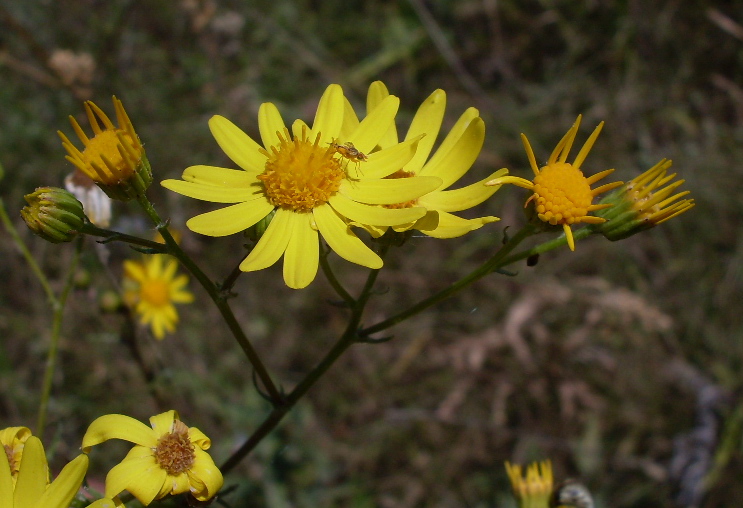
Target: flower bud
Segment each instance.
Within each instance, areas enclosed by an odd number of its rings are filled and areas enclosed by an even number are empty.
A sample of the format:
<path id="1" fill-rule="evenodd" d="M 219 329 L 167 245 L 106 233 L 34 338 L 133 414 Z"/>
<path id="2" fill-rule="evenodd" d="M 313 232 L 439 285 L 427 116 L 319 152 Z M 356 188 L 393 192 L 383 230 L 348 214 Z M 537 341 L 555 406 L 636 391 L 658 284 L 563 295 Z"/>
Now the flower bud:
<path id="1" fill-rule="evenodd" d="M 635 178 L 604 198 L 600 203 L 613 205 L 597 214 L 608 221 L 593 227 L 611 241 L 621 240 L 662 223 L 692 208 L 695 204 L 693 199 L 680 199 L 691 192 L 685 191 L 672 195 L 676 188 L 683 184 L 684 179 L 668 184 L 676 177 L 675 173 L 667 175 L 667 171 L 673 161 L 663 159 L 647 171 Z"/>
<path id="2" fill-rule="evenodd" d="M 37 188 L 33 193 L 24 196 L 28 204 L 21 210 L 21 214 L 28 227 L 37 235 L 53 243 L 59 243 L 72 241 L 83 226 L 85 219 L 82 204 L 69 192 L 63 189 L 50 187 Z"/>

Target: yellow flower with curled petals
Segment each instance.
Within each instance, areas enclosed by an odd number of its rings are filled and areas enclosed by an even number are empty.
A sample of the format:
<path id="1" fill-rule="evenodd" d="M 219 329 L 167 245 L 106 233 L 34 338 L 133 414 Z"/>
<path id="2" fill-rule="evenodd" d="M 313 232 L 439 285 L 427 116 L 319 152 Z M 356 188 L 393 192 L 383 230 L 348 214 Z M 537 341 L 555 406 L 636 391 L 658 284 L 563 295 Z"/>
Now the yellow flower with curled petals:
<path id="1" fill-rule="evenodd" d="M 588 213 L 613 206 L 609 204 L 592 204 L 594 198 L 598 195 L 620 186 L 624 182 L 614 182 L 592 189 L 590 186 L 612 173 L 614 169 L 606 170 L 586 178 L 580 168 L 603 127 L 603 121 L 598 125 L 583 146 L 572 164 L 566 161 L 581 122 L 581 115 L 557 145 L 550 156 L 546 165 L 539 169 L 533 151 L 525 134 L 521 136 L 531 167 L 535 175 L 533 181 L 513 176 L 503 176 L 487 182 L 486 185 L 501 185 L 509 182 L 534 192 L 526 202 L 525 207 L 533 200 L 537 216 L 541 221 L 554 225 L 561 225 L 571 250 L 575 251 L 575 244 L 570 226 L 577 223 L 600 224 L 607 220 Z"/>
<path id="2" fill-rule="evenodd" d="M 58 133 L 68 154 L 65 158 L 96 183 L 110 198 L 125 201 L 132 199 L 144 193 L 152 181 L 151 169 L 142 144 L 120 100 L 113 96 L 118 124 L 116 127 L 106 114 L 90 100 L 84 104 L 87 117 L 94 133 L 92 139 L 88 137 L 73 116 L 69 116 L 73 129 L 85 147 L 81 152 L 60 130 Z"/>
<path id="3" fill-rule="evenodd" d="M 550 499 L 553 493 L 554 483 L 551 463 L 548 459 L 541 462 L 537 462 L 527 465 L 525 475 L 522 472 L 522 466 L 508 462 L 505 463 L 506 470 L 510 480 L 514 497 L 516 498 L 519 508 L 549 508 Z"/>
<path id="4" fill-rule="evenodd" d="M 29 436 L 26 441 L 18 468 L 17 479 L 14 483 L 8 456 L 4 453 L 0 455 L 0 508 L 68 508 L 73 498 L 80 488 L 88 467 L 88 458 L 87 454 L 81 454 L 65 466 L 53 482 L 49 483 L 49 469 L 43 446 L 40 440 L 34 436 Z"/>
<path id="5" fill-rule="evenodd" d="M 473 207 L 483 202 L 495 193 L 499 186 L 486 187 L 482 183 L 507 174 L 507 169 L 500 169 L 481 181 L 461 188 L 449 190 L 450 186 L 464 176 L 478 157 L 484 141 L 485 127 L 477 109 L 469 108 L 460 117 L 435 152 L 431 155 L 441 127 L 446 106 L 446 93 L 438 88 L 419 107 L 406 134 L 405 141 L 415 139 L 423 135 L 415 155 L 409 162 L 387 178 L 400 179 L 418 176 L 434 176 L 440 178 L 442 182 L 437 188 L 413 200 L 384 206 L 390 208 L 424 207 L 427 211 L 425 216 L 417 220 L 391 227 L 398 232 L 415 229 L 435 238 L 452 238 L 461 236 L 499 219 L 493 216 L 465 219 L 453 214 Z M 367 97 L 367 110 L 370 115 L 389 95 L 387 88 L 380 80 L 370 85 Z M 394 125 L 380 141 L 380 146 L 384 148 L 398 143 L 397 131 Z M 352 108 L 347 107 L 347 126 L 355 126 L 358 122 Z M 380 236 L 387 228 L 367 228 L 375 236 Z"/>
<path id="6" fill-rule="evenodd" d="M 184 274 L 177 274 L 178 263 L 176 259 L 159 254 L 146 256 L 142 261 L 125 260 L 123 265 L 124 271 L 123 289 L 124 293 L 124 300 L 138 315 L 143 325 L 149 325 L 156 339 L 163 339 L 166 333 L 174 332 L 179 319 L 178 313 L 174 304 L 180 304 L 191 303 L 194 299 L 193 294 L 187 289 L 188 277 Z"/>
<path id="7" fill-rule="evenodd" d="M 351 262 L 374 269 L 382 268 L 382 260 L 349 229 L 349 222 L 377 226 L 393 226 L 417 220 L 425 214 L 425 208 L 387 209 L 377 206 L 402 202 L 414 199 L 438 187 L 442 181 L 436 177 L 417 177 L 404 182 L 384 179 L 407 164 L 415 155 L 419 139 L 414 139 L 377 151 L 373 151 L 393 122 L 399 105 L 398 97 L 389 96 L 366 118 L 351 129 L 343 129 L 346 100 L 340 85 L 330 85 L 321 98 L 312 127 L 297 119 L 288 129 L 273 103 L 263 103 L 259 109 L 258 122 L 263 147 L 224 117 L 214 116 L 209 122 L 210 129 L 220 147 L 241 170 L 207 166 L 193 166 L 186 169 L 181 180 L 164 180 L 161 185 L 175 192 L 201 200 L 233 205 L 191 218 L 186 224 L 192 231 L 209 236 L 223 236 L 237 233 L 251 227 L 275 211 L 273 218 L 255 247 L 239 266 L 242 271 L 254 271 L 270 267 L 284 255 L 283 274 L 285 283 L 292 288 L 304 288 L 314 280 L 319 266 L 319 239 L 320 235 L 338 255 Z M 365 157 L 357 163 L 348 161 L 338 152 L 339 147 L 351 147 Z"/>
<path id="8" fill-rule="evenodd" d="M 223 476 L 206 450 L 210 448 L 212 442 L 198 428 L 186 426 L 180 419 L 177 411 L 171 410 L 149 418 L 151 428 L 128 416 L 117 414 L 104 415 L 92 422 L 84 435 L 82 446 L 84 452 L 89 452 L 90 448 L 111 439 L 121 439 L 135 444 L 121 463 L 113 467 L 107 474 L 105 492 L 106 497 L 114 497 L 126 489 L 143 504 L 147 505 L 170 494 L 174 495 L 189 492 L 199 501 L 206 501 L 212 498 L 223 485 Z"/>
<path id="9" fill-rule="evenodd" d="M 26 427 L 11 427 L 0 430 L 0 443 L 3 447 L 8 461 L 13 482 L 15 485 L 24 447 L 27 440 L 32 434 L 30 429 Z"/>

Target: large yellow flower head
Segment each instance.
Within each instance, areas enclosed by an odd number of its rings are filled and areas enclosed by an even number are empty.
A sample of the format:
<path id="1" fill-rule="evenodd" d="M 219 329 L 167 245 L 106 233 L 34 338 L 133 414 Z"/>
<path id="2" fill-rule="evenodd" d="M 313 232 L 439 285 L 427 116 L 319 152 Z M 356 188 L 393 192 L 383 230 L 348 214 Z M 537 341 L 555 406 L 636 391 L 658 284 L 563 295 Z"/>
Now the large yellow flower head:
<path id="1" fill-rule="evenodd" d="M 433 92 L 420 106 L 405 137 L 406 141 L 418 138 L 423 135 L 415 155 L 411 160 L 387 178 L 408 178 L 416 176 L 434 176 L 440 178 L 442 183 L 430 192 L 416 199 L 386 206 L 390 208 L 403 208 L 418 206 L 426 208 L 427 214 L 416 221 L 392 227 L 395 231 L 418 230 L 429 236 L 440 238 L 451 238 L 461 236 L 499 218 L 490 216 L 466 220 L 451 213 L 468 209 L 481 203 L 491 196 L 500 186 L 487 187 L 482 184 L 508 173 L 507 169 L 500 169 L 482 181 L 454 190 L 446 190 L 468 172 L 479 155 L 484 141 L 485 127 L 477 109 L 469 108 L 460 117 L 435 152 L 431 154 L 442 124 L 446 105 L 446 93 L 440 89 Z M 380 80 L 370 85 L 367 98 L 367 111 L 370 115 L 389 95 L 387 88 Z M 383 148 L 399 143 L 394 123 L 378 144 Z M 347 107 L 347 129 L 359 123 L 351 107 Z M 381 235 L 386 228 L 371 229 L 375 236 Z"/>
<path id="2" fill-rule="evenodd" d="M 224 117 L 214 116 L 209 122 L 210 129 L 220 147 L 241 170 L 207 166 L 193 166 L 186 169 L 181 180 L 164 180 L 163 186 L 178 193 L 201 200 L 234 205 L 194 217 L 186 223 L 192 231 L 211 236 L 224 236 L 242 231 L 254 225 L 275 211 L 275 215 L 255 247 L 240 265 L 242 271 L 255 271 L 271 266 L 284 256 L 284 280 L 290 288 L 304 288 L 314 280 L 319 266 L 319 235 L 341 257 L 351 262 L 374 269 L 382 268 L 382 260 L 350 230 L 349 223 L 377 226 L 395 226 L 417 220 L 425 214 L 425 208 L 387 209 L 377 206 L 398 203 L 414 199 L 440 186 L 442 180 L 437 177 L 421 177 L 402 180 L 389 180 L 384 178 L 406 165 L 415 155 L 420 139 L 414 139 L 374 152 L 381 139 L 393 123 L 399 104 L 399 98 L 390 96 L 380 103 L 370 115 L 352 128 L 344 128 L 345 97 L 340 85 L 330 85 L 321 98 L 312 127 L 297 119 L 288 129 L 273 103 L 262 103 L 257 120 L 263 147 Z"/>
<path id="3" fill-rule="evenodd" d="M 223 485 L 223 476 L 206 450 L 211 446 L 211 440 L 195 427 L 188 427 L 180 420 L 177 411 L 171 410 L 149 418 L 151 428 L 128 416 L 117 414 L 104 415 L 92 422 L 83 438 L 83 451 L 87 453 L 91 447 L 112 439 L 122 439 L 135 444 L 123 461 L 110 470 L 106 478 L 105 495 L 112 498 L 126 489 L 143 504 L 148 505 L 154 500 L 167 496 L 189 492 L 199 501 L 210 500 Z"/>
<path id="4" fill-rule="evenodd" d="M 14 483 L 9 456 L 5 453 L 0 454 L 0 508 L 67 508 L 80 487 L 88 467 L 88 458 L 87 454 L 81 454 L 65 466 L 55 480 L 50 485 L 49 478 L 49 469 L 43 446 L 40 440 L 34 436 L 28 436 L 18 466 L 17 479 Z"/>
<path id="5" fill-rule="evenodd" d="M 505 467 L 511 483 L 513 493 L 518 503 L 519 508 L 549 508 L 549 502 L 553 492 L 554 484 L 551 462 L 546 460 L 541 462 L 529 464 L 526 468 L 526 473 L 522 475 L 522 466 L 506 462 Z"/>
<path id="6" fill-rule="evenodd" d="M 173 333 L 179 318 L 174 303 L 191 303 L 194 299 L 193 294 L 187 290 L 188 278 L 185 274 L 177 275 L 178 262 L 173 258 L 158 254 L 149 256 L 140 261 L 124 260 L 124 278 L 123 285 L 125 302 L 137 313 L 143 325 L 149 325 L 155 338 L 163 339 L 166 333 Z"/>
<path id="7" fill-rule="evenodd" d="M 95 182 L 110 198 L 125 201 L 132 199 L 145 192 L 152 180 L 151 169 L 142 144 L 120 100 L 113 96 L 118 124 L 118 128 L 101 109 L 91 101 L 84 102 L 85 110 L 94 135 L 91 139 L 87 136 L 73 116 L 69 118 L 74 130 L 84 147 L 82 152 L 60 130 L 58 133 L 68 154 L 65 158 Z"/>
<path id="8" fill-rule="evenodd" d="M 592 204 L 594 198 L 598 195 L 620 186 L 624 182 L 614 182 L 595 188 L 590 188 L 593 184 L 612 173 L 614 169 L 606 170 L 586 178 L 580 168 L 603 127 L 603 121 L 598 125 L 580 150 L 572 164 L 566 161 L 581 122 L 580 114 L 576 121 L 557 145 L 551 154 L 546 165 L 539 169 L 533 151 L 525 135 L 521 136 L 531 167 L 535 175 L 533 182 L 519 177 L 506 176 L 490 181 L 485 185 L 497 185 L 507 183 L 512 183 L 533 191 L 525 206 L 533 201 L 538 218 L 545 223 L 562 226 L 570 249 L 575 251 L 575 245 L 570 225 L 580 223 L 599 224 L 607 220 L 588 213 L 613 206 L 610 204 Z"/>

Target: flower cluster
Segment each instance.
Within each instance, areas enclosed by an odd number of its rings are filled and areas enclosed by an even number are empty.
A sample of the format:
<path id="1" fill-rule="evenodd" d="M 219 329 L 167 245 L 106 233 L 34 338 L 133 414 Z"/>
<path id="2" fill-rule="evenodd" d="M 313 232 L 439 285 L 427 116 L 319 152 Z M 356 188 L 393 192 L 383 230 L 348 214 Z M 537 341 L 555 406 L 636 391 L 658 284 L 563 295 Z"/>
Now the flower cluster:
<path id="1" fill-rule="evenodd" d="M 0 430 L 0 443 L 4 446 L 0 457 L 0 505 L 4 508 L 68 508 L 80 489 L 89 465 L 88 453 L 92 447 L 110 439 L 123 439 L 136 444 L 122 462 L 110 470 L 106 478 L 105 497 L 89 505 L 93 508 L 109 508 L 124 507 L 118 497 L 126 489 L 145 506 L 168 495 L 188 493 L 198 501 L 205 502 L 213 498 L 223 485 L 223 476 L 206 451 L 211 445 L 210 439 L 195 427 L 188 428 L 180 419 L 177 412 L 171 410 L 150 418 L 151 428 L 127 416 L 113 414 L 100 417 L 89 426 L 82 443 L 83 452 L 67 464 L 52 483 L 49 479 L 49 470 L 43 446 L 40 440 L 25 427 L 12 427 Z"/>

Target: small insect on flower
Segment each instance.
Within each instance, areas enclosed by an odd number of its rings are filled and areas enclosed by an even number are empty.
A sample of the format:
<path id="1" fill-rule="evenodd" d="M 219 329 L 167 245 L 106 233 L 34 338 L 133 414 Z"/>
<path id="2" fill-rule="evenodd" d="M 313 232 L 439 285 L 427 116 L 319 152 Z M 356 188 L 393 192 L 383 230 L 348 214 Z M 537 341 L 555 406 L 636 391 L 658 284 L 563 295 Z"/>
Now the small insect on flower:
<path id="1" fill-rule="evenodd" d="M 359 150 L 350 142 L 343 144 L 332 142 L 330 144 L 331 148 L 343 158 L 356 164 L 357 173 L 360 173 L 360 163 L 368 161 L 368 156 Z"/>

